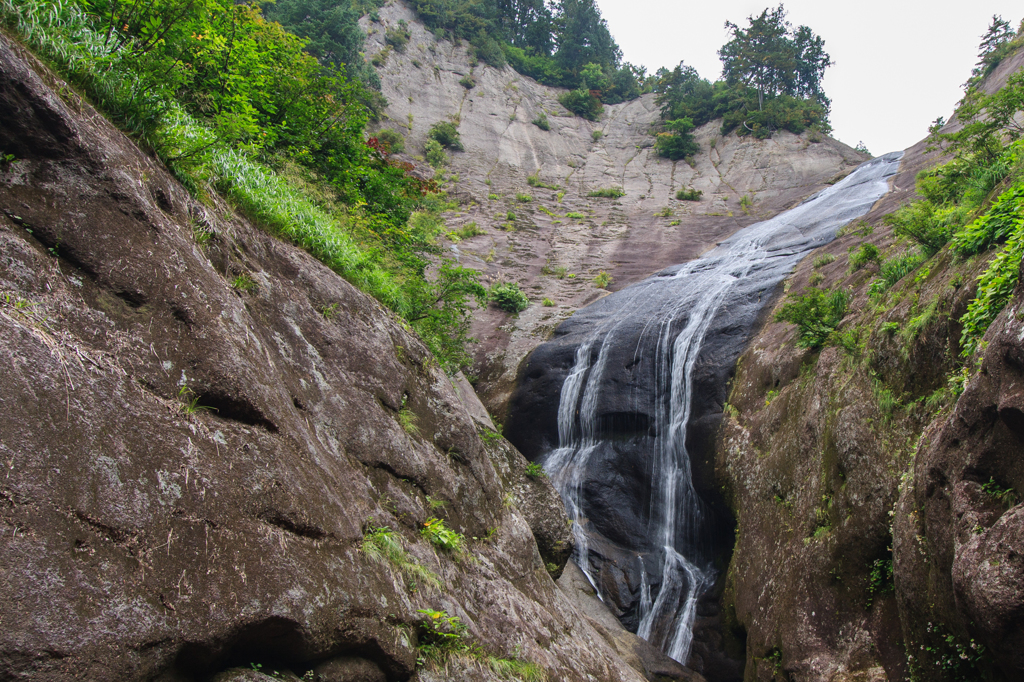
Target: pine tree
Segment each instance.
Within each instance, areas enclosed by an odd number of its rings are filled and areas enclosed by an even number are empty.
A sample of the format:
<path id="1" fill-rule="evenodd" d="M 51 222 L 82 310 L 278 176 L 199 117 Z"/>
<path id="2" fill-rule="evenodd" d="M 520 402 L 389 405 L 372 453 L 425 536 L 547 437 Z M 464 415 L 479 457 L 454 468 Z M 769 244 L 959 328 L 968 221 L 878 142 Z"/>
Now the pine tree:
<path id="1" fill-rule="evenodd" d="M 972 72 L 973 77 L 984 76 L 999 63 L 1004 55 L 1004 46 L 1015 37 L 1015 33 L 1008 22 L 998 15 L 993 15 L 991 23 L 979 46 L 979 60 Z"/>

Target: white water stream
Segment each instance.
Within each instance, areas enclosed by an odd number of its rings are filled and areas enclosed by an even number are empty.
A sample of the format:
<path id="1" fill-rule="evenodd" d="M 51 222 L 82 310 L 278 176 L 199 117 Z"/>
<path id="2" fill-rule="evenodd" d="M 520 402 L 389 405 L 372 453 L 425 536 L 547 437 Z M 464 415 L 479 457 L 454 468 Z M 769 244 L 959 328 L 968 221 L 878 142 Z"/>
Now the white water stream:
<path id="1" fill-rule="evenodd" d="M 698 546 L 705 507 L 694 489 L 686 438 L 693 400 L 691 379 L 713 320 L 729 313 L 730 304 L 748 304 L 768 295 L 808 251 L 831 240 L 840 227 L 863 215 L 887 190 L 887 178 L 896 172 L 902 153 L 895 153 L 865 163 L 843 180 L 791 210 L 740 231 L 701 258 L 667 271 L 603 299 L 605 310 L 576 350 L 574 365 L 562 386 L 558 410 L 559 447 L 543 457 L 544 466 L 564 500 L 577 542 L 574 559 L 603 599 L 597 574 L 601 563 L 591 555 L 592 529 L 588 516 L 602 511 L 588 507 L 583 491 L 591 456 L 601 444 L 598 431 L 600 398 L 611 349 L 622 343 L 635 344 L 634 359 L 653 352 L 655 409 L 653 424 L 654 446 L 650 467 L 650 519 L 647 531 L 648 561 L 640 556 L 639 635 L 684 664 L 689 657 L 698 598 L 714 581 L 716 575 Z M 639 340 L 628 329 L 635 328 L 638 319 L 643 322 Z"/>

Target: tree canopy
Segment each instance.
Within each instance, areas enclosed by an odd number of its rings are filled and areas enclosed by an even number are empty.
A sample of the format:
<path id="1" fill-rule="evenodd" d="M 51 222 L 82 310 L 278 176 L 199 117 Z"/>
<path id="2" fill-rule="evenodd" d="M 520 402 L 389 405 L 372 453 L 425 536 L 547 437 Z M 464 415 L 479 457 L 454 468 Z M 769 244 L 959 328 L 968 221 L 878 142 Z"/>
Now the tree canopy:
<path id="1" fill-rule="evenodd" d="M 784 7 L 781 3 L 777 8 L 764 10 L 758 17 L 749 17 L 746 29 L 727 21 L 724 26 L 732 32 L 732 39 L 719 50 L 726 82 L 730 84 L 742 83 L 757 90 L 759 107 L 763 109 L 764 99 L 782 95 L 804 98 L 816 98 L 827 106 L 827 101 L 821 89 L 821 79 L 826 68 L 831 65 L 831 58 L 824 50 L 824 41 L 805 25 L 794 30 L 787 20 Z"/>

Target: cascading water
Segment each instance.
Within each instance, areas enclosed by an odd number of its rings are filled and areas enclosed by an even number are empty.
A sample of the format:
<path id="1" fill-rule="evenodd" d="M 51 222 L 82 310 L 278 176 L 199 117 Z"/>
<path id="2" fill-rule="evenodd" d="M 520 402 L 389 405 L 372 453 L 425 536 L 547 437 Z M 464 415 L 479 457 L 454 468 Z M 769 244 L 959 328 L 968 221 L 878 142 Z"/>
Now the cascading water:
<path id="1" fill-rule="evenodd" d="M 688 661 L 699 596 L 715 581 L 707 535 L 707 511 L 691 476 L 693 425 L 720 418 L 726 378 L 769 295 L 807 251 L 831 240 L 839 228 L 864 214 L 887 190 L 887 178 L 896 172 L 902 153 L 893 153 L 864 164 L 842 181 L 775 218 L 743 229 L 698 260 L 666 270 L 577 312 L 556 331 L 556 339 L 535 351 L 512 404 L 513 413 L 533 391 L 533 406 L 551 404 L 535 398 L 558 380 L 557 445 L 540 458 L 565 503 L 577 539 L 574 559 L 602 598 L 611 604 L 626 624 L 678 662 Z M 549 417 L 539 414 L 530 427 L 536 431 Z M 523 408 L 518 418 L 530 420 L 529 409 Z"/>

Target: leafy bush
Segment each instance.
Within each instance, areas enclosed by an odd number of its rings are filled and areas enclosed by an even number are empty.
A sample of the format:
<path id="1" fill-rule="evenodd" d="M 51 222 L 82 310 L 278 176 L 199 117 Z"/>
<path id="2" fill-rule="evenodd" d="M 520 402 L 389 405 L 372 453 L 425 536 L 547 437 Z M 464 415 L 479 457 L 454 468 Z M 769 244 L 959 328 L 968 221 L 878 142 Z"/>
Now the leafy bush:
<path id="1" fill-rule="evenodd" d="M 545 131 L 550 131 L 550 124 L 547 117 L 546 113 L 542 110 L 532 121 L 532 123 L 541 129 Z"/>
<path id="2" fill-rule="evenodd" d="M 428 139 L 425 144 L 424 151 L 425 158 L 431 167 L 435 168 L 440 168 L 449 164 L 450 160 L 441 144 L 436 139 Z"/>
<path id="3" fill-rule="evenodd" d="M 532 187 L 538 187 L 553 190 L 558 190 L 559 186 L 554 184 L 546 183 L 539 177 L 539 173 L 536 173 L 527 177 L 527 184 Z"/>
<path id="4" fill-rule="evenodd" d="M 454 122 L 442 121 L 434 124 L 430 127 L 428 134 L 429 138 L 438 142 L 442 147 L 457 151 L 463 151 L 463 148 L 457 126 Z"/>
<path id="5" fill-rule="evenodd" d="M 439 519 L 435 517 L 432 517 L 423 523 L 423 527 L 420 532 L 422 536 L 436 546 L 444 550 L 455 554 L 459 554 L 463 551 L 465 543 L 465 537 L 461 534 L 451 529 L 443 519 Z"/>
<path id="6" fill-rule="evenodd" d="M 559 103 L 569 111 L 588 120 L 597 121 L 603 111 L 603 106 L 600 100 L 592 94 L 589 90 L 581 89 L 567 91 L 558 97 Z"/>
<path id="7" fill-rule="evenodd" d="M 703 191 L 691 188 L 678 190 L 675 196 L 677 200 L 684 201 L 700 201 Z"/>
<path id="8" fill-rule="evenodd" d="M 624 190 L 620 187 L 609 187 L 607 188 L 600 188 L 592 191 L 587 194 L 588 197 L 605 198 L 611 198 L 613 199 L 625 196 Z"/>
<path id="9" fill-rule="evenodd" d="M 870 296 L 877 296 L 891 288 L 900 280 L 919 266 L 925 259 L 921 253 L 915 250 L 900 254 L 884 261 L 879 268 L 879 277 L 871 283 L 869 290 Z"/>
<path id="10" fill-rule="evenodd" d="M 592 141 L 597 142 L 603 138 L 603 130 L 595 130 L 591 132 Z"/>
<path id="11" fill-rule="evenodd" d="M 555 306 L 555 304 L 553 300 L 549 298 L 546 297 L 542 299 L 542 306 L 547 307 L 551 307 Z"/>
<path id="12" fill-rule="evenodd" d="M 813 263 L 813 269 L 819 269 L 824 266 L 830 264 L 836 260 L 836 255 L 828 253 L 824 253 L 815 257 Z"/>
<path id="13" fill-rule="evenodd" d="M 459 80 L 460 85 L 461 85 L 468 90 L 474 88 L 476 84 L 476 80 L 471 74 L 467 74 Z"/>
<path id="14" fill-rule="evenodd" d="M 849 257 L 849 264 L 850 272 L 854 272 L 864 267 L 870 263 L 878 263 L 880 259 L 880 254 L 878 249 L 874 244 L 866 243 L 862 243 Z"/>
<path id="15" fill-rule="evenodd" d="M 489 295 L 490 300 L 499 308 L 507 312 L 514 313 L 520 312 L 529 306 L 529 300 L 525 294 L 521 291 L 517 283 L 513 282 L 502 282 L 491 287 Z"/>
<path id="16" fill-rule="evenodd" d="M 403 153 L 405 149 L 405 139 L 400 133 L 388 128 L 380 130 L 377 134 L 377 139 L 385 146 L 385 150 L 390 153 Z"/>
<path id="17" fill-rule="evenodd" d="M 545 478 L 547 475 L 543 468 L 543 466 L 536 462 L 528 462 L 525 471 L 526 476 L 532 479 Z"/>
<path id="18" fill-rule="evenodd" d="M 597 288 L 604 289 L 612 283 L 613 279 L 606 271 L 602 271 L 593 279 L 594 283 Z"/>
<path id="19" fill-rule="evenodd" d="M 405 51 L 405 48 L 411 36 L 407 23 L 403 20 L 399 20 L 396 26 L 387 28 L 385 32 L 385 40 L 386 44 L 391 46 L 400 53 Z"/>
<path id="20" fill-rule="evenodd" d="M 814 350 L 823 347 L 841 322 L 845 315 L 850 298 L 849 293 L 843 290 L 822 290 L 810 287 L 802 296 L 791 295 L 773 319 L 777 322 L 789 322 L 798 326 L 798 346 Z"/>
<path id="21" fill-rule="evenodd" d="M 884 217 L 884 222 L 893 227 L 894 233 L 898 236 L 908 238 L 920 245 L 927 257 L 934 255 L 948 242 L 951 234 L 951 227 L 947 220 L 943 220 L 943 212 L 938 210 L 930 201 L 920 201 L 903 206 L 895 212 Z"/>
<path id="22" fill-rule="evenodd" d="M 691 134 L 694 127 L 692 119 L 682 118 L 665 122 L 666 131 L 659 133 L 656 138 L 655 149 L 658 155 L 675 161 L 696 154 L 699 150 L 699 146 Z"/>
<path id="23" fill-rule="evenodd" d="M 531 195 L 524 193 L 516 193 L 516 201 L 523 203 L 528 203 L 533 201 L 533 197 Z"/>

